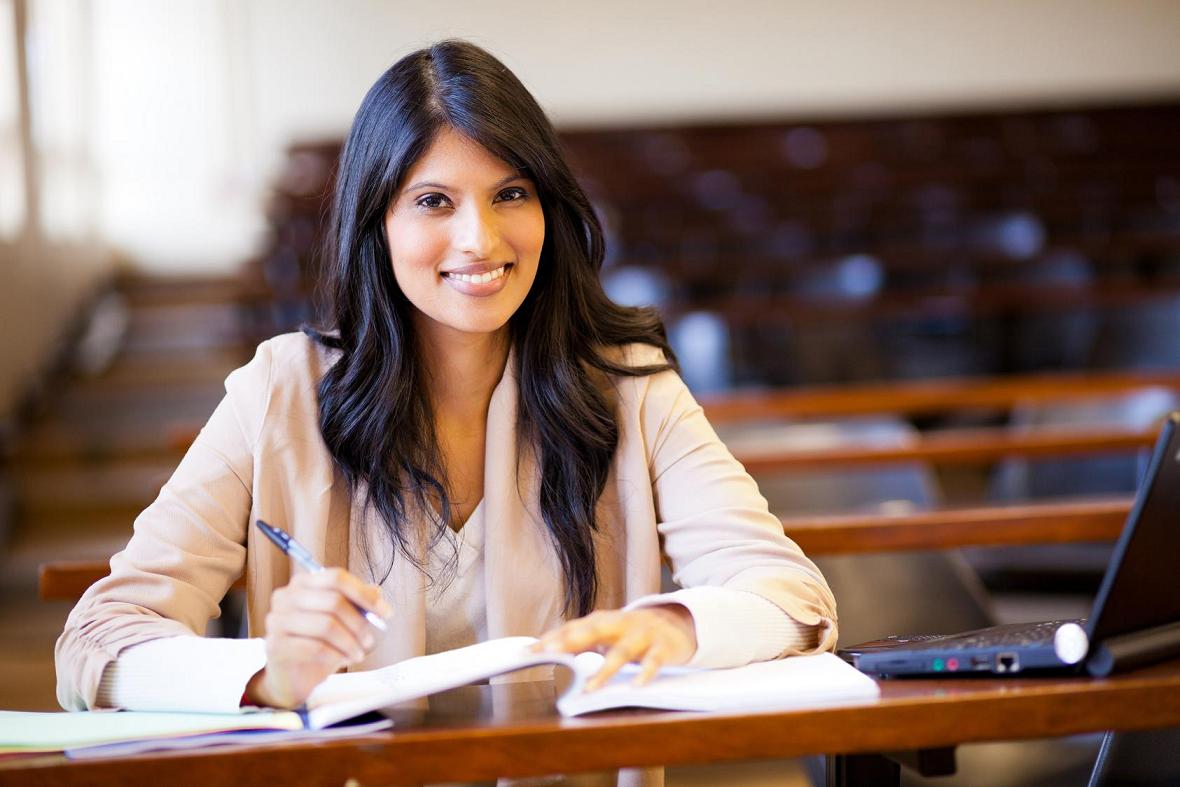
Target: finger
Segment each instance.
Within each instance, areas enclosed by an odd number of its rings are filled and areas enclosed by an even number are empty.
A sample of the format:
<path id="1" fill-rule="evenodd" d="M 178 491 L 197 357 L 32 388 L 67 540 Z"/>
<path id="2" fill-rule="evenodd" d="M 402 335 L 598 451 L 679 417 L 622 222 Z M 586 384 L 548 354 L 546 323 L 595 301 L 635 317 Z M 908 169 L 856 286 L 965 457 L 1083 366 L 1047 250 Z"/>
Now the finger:
<path id="1" fill-rule="evenodd" d="M 598 672 L 587 681 L 586 691 L 594 691 L 604 685 L 626 664 L 638 658 L 650 648 L 650 640 L 645 631 L 632 631 L 620 640 L 608 651 Z"/>
<path id="2" fill-rule="evenodd" d="M 356 636 L 333 615 L 322 613 L 293 614 L 277 615 L 271 620 L 268 615 L 268 629 L 273 628 L 275 634 L 281 636 L 296 636 L 321 642 L 325 647 L 330 648 L 347 662 L 361 661 L 365 655 L 365 649 Z"/>
<path id="3" fill-rule="evenodd" d="M 607 613 L 599 612 L 566 624 L 560 628 L 542 637 L 541 642 L 546 650 L 555 650 L 575 653 L 593 649 L 597 646 L 603 645 L 607 646 L 615 644 L 623 634 L 622 616 L 618 613 Z"/>
<path id="4" fill-rule="evenodd" d="M 329 588 L 337 590 L 343 594 L 352 602 L 384 618 L 388 618 L 394 610 L 382 596 L 380 589 L 375 585 L 364 583 L 354 575 L 341 568 L 328 568 L 308 575 L 303 582 L 309 587 Z"/>
<path id="5" fill-rule="evenodd" d="M 644 656 L 640 666 L 640 672 L 632 682 L 633 686 L 644 686 L 652 680 L 666 663 L 666 649 L 657 642 L 649 648 Z"/>
<path id="6" fill-rule="evenodd" d="M 337 590 L 314 588 L 300 591 L 292 600 L 292 607 L 290 611 L 298 614 L 302 613 L 325 614 L 332 615 L 344 626 L 349 629 L 358 642 L 368 651 L 376 646 L 376 637 L 372 627 L 355 605 Z"/>

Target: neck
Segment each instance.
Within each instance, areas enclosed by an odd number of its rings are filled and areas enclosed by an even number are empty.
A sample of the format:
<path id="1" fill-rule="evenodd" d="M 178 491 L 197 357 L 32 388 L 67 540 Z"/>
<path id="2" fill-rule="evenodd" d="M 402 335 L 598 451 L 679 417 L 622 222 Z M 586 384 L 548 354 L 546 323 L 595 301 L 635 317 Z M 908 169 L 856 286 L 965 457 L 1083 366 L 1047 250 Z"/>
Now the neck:
<path id="1" fill-rule="evenodd" d="M 489 334 L 473 334 L 444 329 L 419 331 L 423 362 L 428 372 L 428 388 L 432 405 L 438 415 L 466 418 L 478 416 L 481 425 L 486 415 L 493 391 L 503 375 L 509 351 L 509 334 L 506 326 L 499 331 Z"/>

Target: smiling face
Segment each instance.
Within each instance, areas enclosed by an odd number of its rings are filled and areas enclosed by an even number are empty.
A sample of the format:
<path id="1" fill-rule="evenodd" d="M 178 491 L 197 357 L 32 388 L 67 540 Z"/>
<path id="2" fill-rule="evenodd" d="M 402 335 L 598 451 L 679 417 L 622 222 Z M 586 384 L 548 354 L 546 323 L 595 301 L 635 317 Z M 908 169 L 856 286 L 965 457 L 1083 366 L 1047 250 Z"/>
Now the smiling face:
<path id="1" fill-rule="evenodd" d="M 532 181 L 474 141 L 445 126 L 407 174 L 385 215 L 386 235 L 396 282 L 415 309 L 416 328 L 442 339 L 449 333 L 490 334 L 503 330 L 526 297 L 535 279 L 545 234 L 544 215 Z"/>

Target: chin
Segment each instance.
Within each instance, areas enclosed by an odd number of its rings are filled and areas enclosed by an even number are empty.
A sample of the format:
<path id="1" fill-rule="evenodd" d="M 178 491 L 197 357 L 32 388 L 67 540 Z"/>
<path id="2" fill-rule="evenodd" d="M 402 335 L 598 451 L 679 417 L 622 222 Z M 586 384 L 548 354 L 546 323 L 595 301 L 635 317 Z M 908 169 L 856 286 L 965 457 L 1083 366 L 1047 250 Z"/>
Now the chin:
<path id="1" fill-rule="evenodd" d="M 508 324 L 508 318 L 498 318 L 472 319 L 471 318 L 439 321 L 446 329 L 460 333 L 474 335 L 483 335 L 494 334 L 506 329 Z"/>

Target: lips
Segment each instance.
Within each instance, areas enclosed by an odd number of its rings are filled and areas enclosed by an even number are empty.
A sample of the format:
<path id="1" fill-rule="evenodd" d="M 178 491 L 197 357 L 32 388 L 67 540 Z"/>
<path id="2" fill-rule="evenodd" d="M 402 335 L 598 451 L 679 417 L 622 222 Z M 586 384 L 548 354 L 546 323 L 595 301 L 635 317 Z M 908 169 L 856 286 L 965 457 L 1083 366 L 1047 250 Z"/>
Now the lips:
<path id="1" fill-rule="evenodd" d="M 513 263 L 480 263 L 440 272 L 441 278 L 451 287 L 464 295 L 482 297 L 493 295 L 503 289 L 513 269 Z"/>

